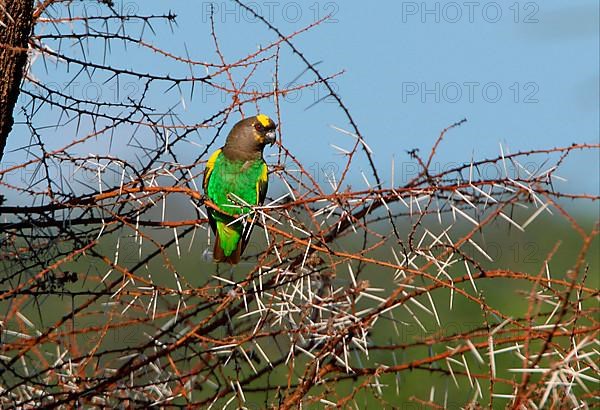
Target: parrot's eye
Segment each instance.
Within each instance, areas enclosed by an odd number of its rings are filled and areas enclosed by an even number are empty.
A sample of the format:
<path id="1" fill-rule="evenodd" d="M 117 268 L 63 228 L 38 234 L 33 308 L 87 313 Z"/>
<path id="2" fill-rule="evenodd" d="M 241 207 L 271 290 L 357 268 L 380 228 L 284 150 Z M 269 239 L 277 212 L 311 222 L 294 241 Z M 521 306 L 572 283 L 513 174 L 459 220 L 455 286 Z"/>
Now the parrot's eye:
<path id="1" fill-rule="evenodd" d="M 254 126 L 255 130 L 259 132 L 263 132 L 264 130 L 264 126 L 260 123 L 258 122 L 254 124 Z"/>

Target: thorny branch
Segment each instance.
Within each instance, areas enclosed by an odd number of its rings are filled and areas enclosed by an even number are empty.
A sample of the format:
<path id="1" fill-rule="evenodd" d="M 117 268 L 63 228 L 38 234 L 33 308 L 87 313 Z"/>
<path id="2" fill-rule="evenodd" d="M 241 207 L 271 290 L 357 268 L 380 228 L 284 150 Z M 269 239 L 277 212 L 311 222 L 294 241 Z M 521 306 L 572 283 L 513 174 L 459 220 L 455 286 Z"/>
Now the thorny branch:
<path id="1" fill-rule="evenodd" d="M 411 179 L 387 185 L 376 157 L 345 104 L 329 82 L 343 72 L 324 74 L 295 43 L 297 37 L 318 27 L 327 17 L 288 35 L 240 1 L 233 1 L 256 18 L 273 37 L 272 42 L 228 63 L 215 18 L 205 26 L 217 61 L 203 60 L 168 49 L 158 39 L 176 31 L 177 18 L 171 11 L 163 15 L 124 14 L 112 1 L 76 14 L 76 2 L 48 0 L 35 4 L 33 35 L 15 51 L 29 49 L 30 57 L 15 114 L 21 134 L 31 137 L 5 156 L 0 172 L 1 202 L 0 283 L 1 330 L 0 359 L 0 402 L 3 407 L 54 407 L 62 405 L 141 406 L 274 407 L 396 405 L 403 399 L 428 408 L 494 406 L 501 401 L 511 408 L 589 407 L 598 393 L 598 309 L 597 266 L 593 264 L 599 226 L 585 225 L 567 211 L 569 202 L 596 202 L 598 196 L 558 190 L 563 161 L 600 148 L 592 143 L 508 153 L 440 170 L 431 167 L 444 144 L 465 120 L 445 128 L 424 157 L 412 150 L 408 159 L 419 168 Z M 242 264 L 234 270 L 205 261 L 211 240 L 204 208 L 213 206 L 198 189 L 206 160 L 239 114 L 253 112 L 274 102 L 280 129 L 278 154 L 270 160 L 271 194 L 266 203 L 245 216 L 256 228 Z M 344 157 L 338 172 L 316 177 L 286 143 L 286 116 L 280 102 L 287 94 L 321 84 L 345 116 L 352 129 L 334 128 L 349 141 L 346 148 L 334 146 Z M 525 233 L 546 221 L 564 221 L 564 232 L 532 266 L 507 265 L 494 253 L 488 238 L 500 232 Z M 174 74 L 110 60 L 118 46 L 170 63 Z M 199 118 L 186 116 L 185 105 L 196 100 L 201 87 L 226 98 L 204 104 Z M 347 183 L 365 161 L 375 182 L 352 188 Z M 115 92 L 89 96 L 74 88 L 82 80 Z M 284 61 L 297 61 L 312 77 L 302 82 L 296 73 L 284 71 Z M 264 82 L 264 72 L 275 73 L 270 90 L 254 90 L 249 84 Z M 416 380 L 429 380 L 427 392 L 404 389 Z M 577 254 L 557 256 L 570 242 L 579 248 Z M 66 76 L 67 84 L 51 81 L 53 75 Z"/>

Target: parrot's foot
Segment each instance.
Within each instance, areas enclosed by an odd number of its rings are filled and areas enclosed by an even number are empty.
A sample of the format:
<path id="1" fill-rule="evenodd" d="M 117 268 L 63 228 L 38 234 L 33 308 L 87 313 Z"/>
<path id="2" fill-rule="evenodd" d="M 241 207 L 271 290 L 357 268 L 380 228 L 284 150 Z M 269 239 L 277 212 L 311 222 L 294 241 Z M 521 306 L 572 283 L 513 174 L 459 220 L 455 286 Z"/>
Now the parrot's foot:
<path id="1" fill-rule="evenodd" d="M 213 252 L 212 247 L 207 247 L 202 253 L 201 257 L 203 261 L 208 262 L 212 262 L 213 260 Z"/>

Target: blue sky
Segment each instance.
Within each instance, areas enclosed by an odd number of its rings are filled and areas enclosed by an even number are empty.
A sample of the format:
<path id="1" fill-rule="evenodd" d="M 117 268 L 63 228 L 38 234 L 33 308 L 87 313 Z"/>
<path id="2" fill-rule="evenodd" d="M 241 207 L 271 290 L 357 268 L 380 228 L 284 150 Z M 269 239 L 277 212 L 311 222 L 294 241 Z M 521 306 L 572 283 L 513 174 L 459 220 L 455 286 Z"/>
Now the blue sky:
<path id="1" fill-rule="evenodd" d="M 442 2 L 382 1 L 375 3 L 352 1 L 264 1 L 251 2 L 254 8 L 268 15 L 271 22 L 287 35 L 332 12 L 332 20 L 296 37 L 292 42 L 326 75 L 345 70 L 332 82 L 355 118 L 388 182 L 391 157 L 397 162 L 409 161 L 406 150 L 417 148 L 427 152 L 443 128 L 466 117 L 467 123 L 449 134 L 441 149 L 438 166 L 499 155 L 499 142 L 511 151 L 568 145 L 574 142 L 599 142 L 599 72 L 598 1 L 488 2 Z M 314 87 L 298 95 L 291 96 L 281 104 L 285 142 L 305 164 L 315 163 L 320 167 L 342 162 L 339 153 L 328 144 L 349 147 L 351 139 L 334 130 L 330 125 L 350 129 L 346 119 L 334 103 L 325 101 L 308 108 L 325 93 L 322 87 Z M 147 30 L 146 41 L 183 56 L 188 52 L 194 59 L 219 62 L 210 37 L 209 2 L 199 1 L 166 2 L 155 0 L 133 1 L 114 2 L 129 13 L 145 14 L 173 12 L 179 16 L 173 30 L 166 24 L 155 24 L 156 36 Z M 216 28 L 222 51 L 228 61 L 234 61 L 275 40 L 275 35 L 230 1 L 215 1 L 214 5 Z M 190 68 L 158 58 L 152 53 L 114 45 L 107 61 L 113 66 L 174 75 L 188 75 Z M 598 192 L 599 163 L 597 152 L 579 155 L 565 164 L 562 175 L 570 179 L 567 191 Z M 181 104 L 174 109 L 187 122 L 200 121 L 224 105 L 222 95 L 202 94 L 205 90 L 196 87 L 194 100 L 189 101 L 189 90 L 184 87 L 185 107 Z M 295 79 L 305 68 L 284 46 L 281 53 L 280 80 L 284 84 Z M 35 61 L 32 73 L 44 80 L 64 84 L 73 74 L 62 71 L 46 73 L 42 62 Z M 257 86 L 266 91 L 273 76 L 272 65 L 266 65 L 255 76 Z M 152 96 L 159 105 L 175 106 L 180 98 L 172 89 L 163 97 L 160 92 Z M 270 115 L 274 114 L 273 101 L 262 101 L 260 110 Z M 125 23 L 129 33 L 139 33 L 142 27 L 133 23 Z M 54 141 L 57 145 L 71 140 L 72 135 L 62 134 Z M 129 87 L 138 90 L 131 80 L 121 82 L 121 94 Z M 103 96 L 109 94 L 111 85 L 98 82 Z M 92 47 L 90 55 L 101 61 L 100 48 Z M 23 145 L 13 138 L 9 142 L 9 149 Z M 314 77 L 306 72 L 299 81 L 311 81 Z M 184 153 L 184 159 L 194 159 L 194 151 Z M 81 2 L 72 4 L 73 11 L 82 10 Z M 242 71 L 235 72 L 237 82 L 242 80 Z M 84 2 L 89 8 L 100 7 L 90 2 Z M 48 112 L 46 119 L 51 124 L 53 114 Z M 207 135 L 200 132 L 197 144 Z M 25 128 L 17 128 L 16 133 L 26 133 Z M 52 30 L 38 27 L 38 33 Z"/>

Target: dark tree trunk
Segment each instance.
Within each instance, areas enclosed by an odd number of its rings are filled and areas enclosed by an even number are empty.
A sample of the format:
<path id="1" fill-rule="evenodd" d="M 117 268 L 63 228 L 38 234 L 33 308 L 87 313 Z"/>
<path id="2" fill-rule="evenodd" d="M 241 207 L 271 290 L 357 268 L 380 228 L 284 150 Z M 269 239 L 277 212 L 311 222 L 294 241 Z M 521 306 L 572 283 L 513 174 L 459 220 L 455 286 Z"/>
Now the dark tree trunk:
<path id="1" fill-rule="evenodd" d="M 19 93 L 20 86 L 27 61 L 27 47 L 33 24 L 33 0 L 0 0 L 0 47 L 0 161 L 2 158 L 8 136 L 12 129 L 14 121 L 13 112 Z"/>

